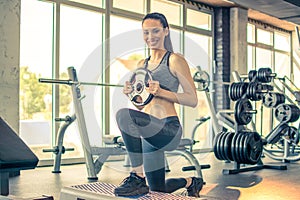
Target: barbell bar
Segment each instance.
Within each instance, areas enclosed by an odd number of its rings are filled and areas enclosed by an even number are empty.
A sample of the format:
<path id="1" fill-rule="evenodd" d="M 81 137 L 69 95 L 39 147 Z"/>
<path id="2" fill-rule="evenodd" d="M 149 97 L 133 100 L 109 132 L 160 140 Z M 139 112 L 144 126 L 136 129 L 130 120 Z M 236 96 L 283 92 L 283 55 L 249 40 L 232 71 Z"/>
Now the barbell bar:
<path id="1" fill-rule="evenodd" d="M 124 85 L 118 84 L 99 83 L 87 82 L 82 82 L 69 80 L 55 79 L 40 78 L 39 81 L 39 82 L 44 83 L 62 84 L 69 85 L 84 85 L 97 86 L 114 87 L 124 87 Z"/>
<path id="2" fill-rule="evenodd" d="M 144 68 L 137 68 L 133 73 L 129 81 L 131 82 L 132 86 L 132 91 L 128 96 L 134 105 L 139 106 L 143 106 L 147 104 L 151 101 L 154 96 L 145 89 L 148 87 L 148 82 L 152 80 L 152 76 L 150 71 Z M 45 78 L 41 78 L 40 77 L 39 82 L 43 83 L 62 84 L 69 85 L 73 85 L 77 86 L 82 85 L 100 86 L 109 87 L 124 87 L 124 85 L 118 84 L 99 83 L 87 82 L 81 82 L 72 80 L 50 79 Z"/>

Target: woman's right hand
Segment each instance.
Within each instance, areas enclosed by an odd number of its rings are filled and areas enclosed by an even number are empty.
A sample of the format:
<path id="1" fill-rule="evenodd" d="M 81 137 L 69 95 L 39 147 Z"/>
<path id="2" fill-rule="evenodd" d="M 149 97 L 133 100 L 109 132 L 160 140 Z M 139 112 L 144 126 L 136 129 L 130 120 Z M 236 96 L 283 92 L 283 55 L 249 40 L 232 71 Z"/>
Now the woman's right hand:
<path id="1" fill-rule="evenodd" d="M 126 81 L 124 86 L 123 89 L 123 93 L 127 95 L 133 92 L 133 88 L 132 84 L 128 81 Z"/>

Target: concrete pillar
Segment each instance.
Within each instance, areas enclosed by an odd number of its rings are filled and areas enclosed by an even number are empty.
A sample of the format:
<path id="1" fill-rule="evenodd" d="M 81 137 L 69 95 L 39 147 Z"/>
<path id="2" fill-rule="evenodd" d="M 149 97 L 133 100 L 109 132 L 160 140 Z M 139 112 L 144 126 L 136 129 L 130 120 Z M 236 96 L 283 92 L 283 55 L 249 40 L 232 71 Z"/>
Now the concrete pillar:
<path id="1" fill-rule="evenodd" d="M 240 73 L 241 74 L 247 74 L 247 30 L 248 14 L 248 10 L 241 8 L 240 8 L 235 7 L 230 9 L 230 61 L 231 71 L 236 71 Z"/>
<path id="2" fill-rule="evenodd" d="M 7 121 L 10 126 L 17 132 L 19 132 L 19 61 L 20 39 L 20 14 L 21 0 L 0 0 L 0 116 Z"/>

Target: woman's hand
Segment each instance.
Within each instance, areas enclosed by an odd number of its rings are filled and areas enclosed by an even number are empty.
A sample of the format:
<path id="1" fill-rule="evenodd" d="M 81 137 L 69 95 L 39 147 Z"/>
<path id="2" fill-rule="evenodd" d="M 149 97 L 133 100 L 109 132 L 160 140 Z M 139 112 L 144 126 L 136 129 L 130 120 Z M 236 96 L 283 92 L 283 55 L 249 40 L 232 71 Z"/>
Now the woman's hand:
<path id="1" fill-rule="evenodd" d="M 133 92 L 133 88 L 132 84 L 128 81 L 126 81 L 124 87 L 123 88 L 123 92 L 126 96 L 127 95 Z"/>
<path id="2" fill-rule="evenodd" d="M 149 92 L 149 93 L 155 95 L 153 96 L 158 96 L 161 90 L 161 88 L 159 82 L 159 81 L 150 80 L 148 83 L 149 85 L 149 87 L 146 87 L 146 91 Z"/>

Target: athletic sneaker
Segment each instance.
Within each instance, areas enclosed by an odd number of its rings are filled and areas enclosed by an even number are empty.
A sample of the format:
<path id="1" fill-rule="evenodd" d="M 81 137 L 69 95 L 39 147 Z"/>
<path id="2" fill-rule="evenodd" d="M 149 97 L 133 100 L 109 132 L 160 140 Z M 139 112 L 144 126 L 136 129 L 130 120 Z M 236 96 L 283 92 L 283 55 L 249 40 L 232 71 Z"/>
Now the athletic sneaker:
<path id="1" fill-rule="evenodd" d="M 146 184 L 146 182 L 145 178 L 139 177 L 135 172 L 131 172 L 129 177 L 125 178 L 122 182 L 119 187 L 115 188 L 114 193 L 117 196 L 133 196 L 146 194 L 149 192 L 149 188 Z"/>
<path id="2" fill-rule="evenodd" d="M 191 185 L 187 188 L 188 196 L 196 197 L 200 197 L 200 194 L 199 194 L 202 188 L 205 183 L 204 183 L 202 178 L 196 177 L 192 177 L 192 181 Z"/>

